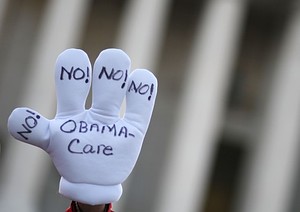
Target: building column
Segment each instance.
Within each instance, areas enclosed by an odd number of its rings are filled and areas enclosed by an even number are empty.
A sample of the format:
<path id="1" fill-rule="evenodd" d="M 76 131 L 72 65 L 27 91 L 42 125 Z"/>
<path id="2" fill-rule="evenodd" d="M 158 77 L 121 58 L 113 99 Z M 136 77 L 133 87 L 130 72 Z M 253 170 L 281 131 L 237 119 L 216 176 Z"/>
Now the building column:
<path id="1" fill-rule="evenodd" d="M 253 154 L 250 159 L 248 170 L 246 174 L 245 184 L 241 192 L 244 193 L 240 208 L 236 211 L 249 212 L 264 212 L 268 211 L 277 212 L 285 212 L 289 211 L 294 189 L 296 175 L 299 165 L 298 157 L 297 156 L 300 152 L 299 134 L 300 124 L 300 62 L 299 58 L 300 52 L 300 11 L 299 7 L 294 7 L 279 50 L 279 57 L 273 65 L 274 69 L 273 79 L 269 96 L 268 96 L 264 112 L 264 118 L 262 122 L 261 131 L 256 140 L 255 148 Z"/>
<path id="2" fill-rule="evenodd" d="M 154 71 L 156 61 L 157 61 L 162 40 L 169 12 L 171 0 L 165 0 L 164 1 L 158 0 L 130 0 L 127 4 L 125 10 L 124 15 L 121 19 L 121 25 L 116 43 L 117 43 L 117 46 L 127 52 L 132 59 L 132 68 L 146 68 Z"/>
<path id="3" fill-rule="evenodd" d="M 222 121 L 228 87 L 231 78 L 231 74 L 236 56 L 236 51 L 244 16 L 245 1 L 235 0 L 212 0 L 207 2 L 204 14 L 200 19 L 194 42 L 194 48 L 191 53 L 190 58 L 190 62 L 186 70 L 187 75 L 182 96 L 172 142 L 167 157 L 167 161 L 161 185 L 158 194 L 156 212 L 170 211 L 184 211 L 195 212 L 203 208 L 203 201 L 205 197 L 210 169 L 214 153 L 216 142 L 218 138 Z"/>
<path id="4" fill-rule="evenodd" d="M 66 48 L 76 46 L 79 41 L 80 36 L 90 1 L 74 0 L 70 0 L 62 1 L 58 0 L 48 1 L 48 2 L 34 50 L 31 62 L 26 79 L 24 79 L 24 89 L 20 92 L 22 93 L 19 105 L 30 107 L 38 111 L 46 117 L 53 118 L 55 110 L 54 89 L 54 67 L 57 56 Z M 2 211 L 13 211 L 36 212 L 41 188 L 47 179 L 46 173 L 49 166 L 49 160 L 48 155 L 41 150 L 14 140 L 10 138 L 6 155 L 3 174 L 0 203 Z M 12 83 L 14 79 L 10 79 Z"/>
<path id="5" fill-rule="evenodd" d="M 8 4 L 8 0 L 1 0 L 0 3 L 0 33 L 1 31 L 1 30 L 3 22 L 5 16 L 6 10 Z"/>

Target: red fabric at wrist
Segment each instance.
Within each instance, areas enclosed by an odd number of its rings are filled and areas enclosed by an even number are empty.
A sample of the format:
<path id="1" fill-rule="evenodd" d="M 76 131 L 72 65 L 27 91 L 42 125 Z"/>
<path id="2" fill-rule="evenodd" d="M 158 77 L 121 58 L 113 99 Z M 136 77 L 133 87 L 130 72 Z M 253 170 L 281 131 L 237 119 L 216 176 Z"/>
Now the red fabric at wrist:
<path id="1" fill-rule="evenodd" d="M 112 202 L 111 204 L 110 202 L 109 207 L 107 211 L 108 212 L 115 212 L 113 211 L 112 210 Z"/>
<path id="2" fill-rule="evenodd" d="M 66 209 L 66 212 L 76 212 L 75 202 L 73 201 L 72 200 L 70 207 Z M 112 203 L 110 203 L 107 211 L 105 212 L 114 212 L 112 209 Z"/>

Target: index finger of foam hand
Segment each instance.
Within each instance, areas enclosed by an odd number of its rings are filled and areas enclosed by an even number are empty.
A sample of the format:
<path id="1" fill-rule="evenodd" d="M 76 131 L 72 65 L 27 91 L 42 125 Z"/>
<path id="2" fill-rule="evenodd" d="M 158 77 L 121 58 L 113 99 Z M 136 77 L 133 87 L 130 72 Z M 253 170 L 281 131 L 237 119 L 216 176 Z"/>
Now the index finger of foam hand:
<path id="1" fill-rule="evenodd" d="M 113 49 L 107 49 L 102 51 L 99 55 L 95 62 L 93 70 L 92 101 L 92 105 L 91 110 L 101 122 L 108 124 L 112 123 L 119 119 L 120 108 L 126 92 L 126 83 L 131 61 L 127 54 L 121 50 L 111 48 Z"/>
<path id="2" fill-rule="evenodd" d="M 85 110 L 85 103 L 87 96 L 89 92 L 91 81 L 91 65 L 89 59 L 87 55 L 83 50 L 71 48 L 64 51 L 59 55 L 56 62 L 55 71 L 55 77 L 57 100 L 57 113 L 56 117 L 61 116 L 65 116 L 77 114 Z"/>
<path id="3" fill-rule="evenodd" d="M 126 110 L 124 120 L 134 126 L 138 129 L 144 134 L 147 130 L 152 114 L 156 97 L 157 91 L 157 86 L 158 86 L 156 77 L 149 71 L 144 69 L 137 69 L 130 75 L 128 83 L 126 98 Z"/>

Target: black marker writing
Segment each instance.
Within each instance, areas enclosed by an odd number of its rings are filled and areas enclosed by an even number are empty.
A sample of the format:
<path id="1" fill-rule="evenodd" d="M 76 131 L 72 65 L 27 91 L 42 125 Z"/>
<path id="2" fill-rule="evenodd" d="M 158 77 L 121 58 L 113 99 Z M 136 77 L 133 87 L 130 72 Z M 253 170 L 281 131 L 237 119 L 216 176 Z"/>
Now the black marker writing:
<path id="1" fill-rule="evenodd" d="M 64 80 L 65 78 L 69 80 L 73 79 L 78 80 L 86 79 L 85 80 L 85 82 L 88 83 L 89 81 L 89 66 L 88 68 L 87 66 L 85 71 L 78 67 L 74 69 L 73 65 L 70 70 L 68 70 L 63 66 L 61 67 L 60 80 Z"/>
<path id="2" fill-rule="evenodd" d="M 122 79 L 124 75 L 124 82 L 121 86 L 121 88 L 124 88 L 125 87 L 125 83 L 127 79 L 127 74 L 128 76 L 127 70 L 123 71 L 125 70 L 116 70 L 113 68 L 108 72 L 105 66 L 103 66 L 99 74 L 98 78 L 100 79 L 105 76 L 108 80 L 113 80 L 118 81 Z"/>
<path id="3" fill-rule="evenodd" d="M 66 121 L 60 126 L 60 130 L 65 133 L 71 133 L 75 132 L 82 133 L 94 132 L 98 132 L 102 134 L 110 134 L 114 136 L 117 136 L 127 138 L 128 136 L 132 137 L 136 136 L 128 130 L 126 126 L 123 126 L 119 127 L 115 124 L 109 125 L 101 125 L 97 123 L 88 123 L 84 121 L 81 121 L 77 122 L 71 119 Z"/>
<path id="4" fill-rule="evenodd" d="M 126 69 L 125 74 L 125 78 L 123 83 L 121 87 L 123 89 L 125 87 L 128 75 L 128 71 Z"/>
<path id="5" fill-rule="evenodd" d="M 100 144 L 96 145 L 88 144 L 81 143 L 79 139 L 75 138 L 76 139 L 72 139 L 68 145 L 68 151 L 73 154 L 102 154 L 106 156 L 110 156 L 113 155 L 113 149 L 112 147 L 108 145 Z"/>
<path id="6" fill-rule="evenodd" d="M 25 111 L 29 113 L 32 115 L 27 116 L 24 120 L 24 124 L 23 122 L 22 126 L 24 130 L 22 131 L 21 131 L 16 132 L 22 137 L 27 140 L 28 140 L 28 137 L 25 135 L 28 134 L 32 133 L 32 129 L 36 127 L 38 123 L 37 119 L 40 119 L 40 116 L 35 114 L 35 113 L 29 110 L 27 110 Z"/>
<path id="7" fill-rule="evenodd" d="M 89 77 L 90 79 L 89 74 L 89 67 L 87 67 L 86 73 L 87 79 L 86 77 L 85 83 L 88 83 L 89 81 Z"/>
<path id="8" fill-rule="evenodd" d="M 149 97 L 148 95 L 148 100 L 150 101 L 153 94 L 154 88 L 154 84 L 151 84 L 150 93 Z"/>
<path id="9" fill-rule="evenodd" d="M 144 95 L 148 93 L 150 93 L 148 97 L 148 100 L 150 100 L 153 93 L 154 87 L 154 86 L 152 83 L 151 86 L 148 84 L 144 84 L 141 82 L 137 85 L 135 81 L 131 81 L 131 84 L 129 85 L 128 92 L 134 92 L 139 94 Z"/>

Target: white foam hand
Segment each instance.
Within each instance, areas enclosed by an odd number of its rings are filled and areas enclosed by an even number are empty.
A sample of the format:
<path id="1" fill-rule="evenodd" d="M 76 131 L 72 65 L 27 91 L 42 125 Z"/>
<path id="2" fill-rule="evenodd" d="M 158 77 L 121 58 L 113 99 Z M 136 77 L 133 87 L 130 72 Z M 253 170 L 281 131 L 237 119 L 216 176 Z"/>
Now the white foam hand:
<path id="1" fill-rule="evenodd" d="M 55 68 L 55 76 L 57 99 L 57 112 L 54 119 L 49 120 L 30 108 L 18 108 L 13 111 L 8 120 L 8 129 L 12 136 L 19 140 L 39 147 L 46 151 L 50 156 L 61 177 L 59 191 L 63 195 L 71 199 L 92 205 L 113 202 L 118 200 L 122 193 L 121 183 L 128 177 L 134 167 L 140 152 L 143 140 L 148 127 L 153 109 L 157 91 L 157 80 L 152 73 L 144 69 L 136 69 L 130 75 L 130 58 L 120 49 L 107 49 L 101 52 L 95 62 L 91 76 L 91 65 L 88 57 L 84 51 L 77 49 L 67 49 L 58 56 Z M 85 102 L 89 92 L 92 83 L 92 107 L 85 110 Z M 126 96 L 126 111 L 124 117 L 119 117 L 121 104 Z"/>

